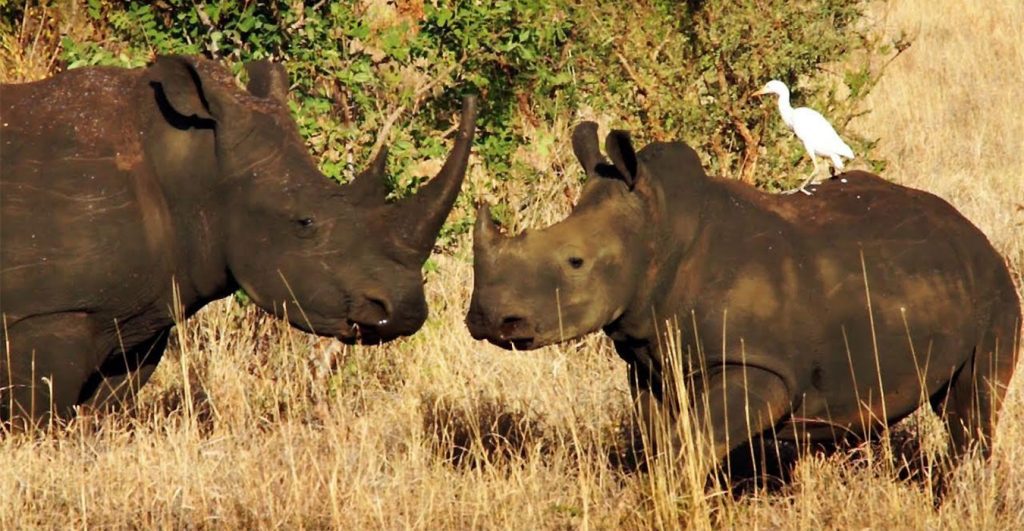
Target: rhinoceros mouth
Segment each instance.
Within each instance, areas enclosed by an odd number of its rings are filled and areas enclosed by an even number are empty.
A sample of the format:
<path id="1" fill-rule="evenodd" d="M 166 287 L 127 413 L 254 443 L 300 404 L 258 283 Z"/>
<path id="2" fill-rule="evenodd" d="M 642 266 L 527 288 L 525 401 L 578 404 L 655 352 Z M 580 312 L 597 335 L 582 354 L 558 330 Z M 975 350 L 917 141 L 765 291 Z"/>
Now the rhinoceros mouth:
<path id="1" fill-rule="evenodd" d="M 388 323 L 386 319 L 374 324 L 360 322 L 350 319 L 345 319 L 341 332 L 335 335 L 341 341 L 346 344 L 377 345 L 389 341 L 399 336 L 385 333 L 382 327 L 386 327 Z"/>
<path id="2" fill-rule="evenodd" d="M 482 325 L 477 321 L 470 318 L 467 322 L 471 336 L 477 340 L 484 340 L 494 345 L 507 350 L 531 350 L 544 345 L 538 343 L 534 335 L 510 333 L 504 333 L 500 331 L 491 329 Z"/>
<path id="3" fill-rule="evenodd" d="M 493 344 L 507 350 L 514 350 L 519 351 L 526 350 L 530 350 L 541 347 L 537 342 L 533 336 L 527 337 L 507 337 L 489 338 L 489 341 Z"/>
<path id="4" fill-rule="evenodd" d="M 517 350 L 529 350 L 533 348 L 535 343 L 534 338 L 530 337 L 531 338 L 517 338 L 506 340 L 512 349 Z"/>

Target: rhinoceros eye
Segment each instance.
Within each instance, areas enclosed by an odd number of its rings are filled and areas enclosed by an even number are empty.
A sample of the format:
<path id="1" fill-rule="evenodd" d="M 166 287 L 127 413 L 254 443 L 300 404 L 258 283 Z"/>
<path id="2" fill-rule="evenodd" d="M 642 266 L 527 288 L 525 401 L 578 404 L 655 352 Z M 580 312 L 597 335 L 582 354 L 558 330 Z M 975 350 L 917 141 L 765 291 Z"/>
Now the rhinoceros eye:
<path id="1" fill-rule="evenodd" d="M 301 217 L 293 220 L 296 234 L 302 238 L 311 238 L 316 232 L 317 227 L 314 218 L 310 217 Z"/>
<path id="2" fill-rule="evenodd" d="M 575 269 L 579 269 L 583 266 L 584 262 L 583 258 L 573 256 L 568 259 L 568 262 L 571 267 Z"/>

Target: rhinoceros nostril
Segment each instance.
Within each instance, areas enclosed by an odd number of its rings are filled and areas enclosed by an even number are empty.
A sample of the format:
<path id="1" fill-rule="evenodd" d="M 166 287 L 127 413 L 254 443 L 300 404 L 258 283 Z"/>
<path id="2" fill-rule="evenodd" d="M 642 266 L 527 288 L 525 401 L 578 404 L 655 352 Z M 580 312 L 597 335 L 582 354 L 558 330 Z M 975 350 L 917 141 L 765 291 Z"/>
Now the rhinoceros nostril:
<path id="1" fill-rule="evenodd" d="M 391 310 L 390 305 L 386 300 L 372 296 L 366 296 L 366 317 L 366 321 L 375 324 L 382 323 L 386 324 L 391 316 Z"/>
<path id="2" fill-rule="evenodd" d="M 499 329 L 502 336 L 506 338 L 514 337 L 522 334 L 527 325 L 526 318 L 513 315 L 511 316 L 507 316 L 500 320 Z"/>

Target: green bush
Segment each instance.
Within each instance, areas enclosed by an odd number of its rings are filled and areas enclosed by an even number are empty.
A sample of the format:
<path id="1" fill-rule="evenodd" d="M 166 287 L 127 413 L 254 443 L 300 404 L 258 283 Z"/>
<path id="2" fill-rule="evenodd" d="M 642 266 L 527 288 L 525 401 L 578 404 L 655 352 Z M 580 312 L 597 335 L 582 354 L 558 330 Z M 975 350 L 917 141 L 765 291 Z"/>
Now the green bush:
<path id="1" fill-rule="evenodd" d="M 243 60 L 270 58 L 284 62 L 292 78 L 292 107 L 310 149 L 327 175 L 344 183 L 367 161 L 386 128 L 392 147 L 391 167 L 396 195 L 405 195 L 425 178 L 417 173 L 417 162 L 444 157 L 448 143 L 443 136 L 464 92 L 483 96 L 476 149 L 489 185 L 520 179 L 528 183 L 545 177 L 512 156 L 529 138 L 523 124 L 561 124 L 564 142 L 582 107 L 611 126 L 631 129 L 639 142 L 681 138 L 697 148 L 710 172 L 774 189 L 790 185 L 807 169 L 801 146 L 778 119 L 773 100 L 750 102 L 749 95 L 772 77 L 793 87 L 795 104 L 813 106 L 828 116 L 858 153 L 877 169 L 882 162 L 870 160 L 871 142 L 844 129 L 876 82 L 886 59 L 901 50 L 871 37 L 861 0 L 668 1 L 604 2 L 593 0 L 530 0 L 429 2 L 421 0 L 276 1 L 228 0 L 160 0 L 156 2 L 90 0 L 83 6 L 94 29 L 88 42 L 63 38 L 59 55 L 67 69 L 96 64 L 140 66 L 159 53 L 199 53 L 222 59 L 240 76 Z M 442 238 L 465 231 L 469 223 L 468 194 L 464 194 Z M 19 26 L 20 8 L 7 6 L 3 10 L 3 31 Z M 530 149 L 550 150 L 539 142 Z"/>

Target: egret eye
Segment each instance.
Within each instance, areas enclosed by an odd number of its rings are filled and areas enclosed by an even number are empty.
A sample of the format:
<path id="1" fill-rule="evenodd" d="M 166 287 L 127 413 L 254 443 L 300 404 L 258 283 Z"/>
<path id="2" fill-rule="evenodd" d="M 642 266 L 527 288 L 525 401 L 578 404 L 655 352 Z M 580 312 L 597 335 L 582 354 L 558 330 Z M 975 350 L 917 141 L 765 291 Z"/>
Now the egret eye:
<path id="1" fill-rule="evenodd" d="M 577 269 L 581 268 L 583 266 L 584 262 L 583 258 L 577 257 L 569 257 L 568 262 L 572 268 Z"/>

